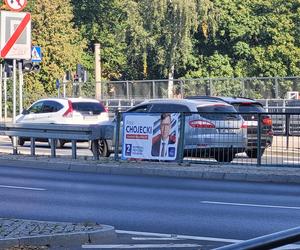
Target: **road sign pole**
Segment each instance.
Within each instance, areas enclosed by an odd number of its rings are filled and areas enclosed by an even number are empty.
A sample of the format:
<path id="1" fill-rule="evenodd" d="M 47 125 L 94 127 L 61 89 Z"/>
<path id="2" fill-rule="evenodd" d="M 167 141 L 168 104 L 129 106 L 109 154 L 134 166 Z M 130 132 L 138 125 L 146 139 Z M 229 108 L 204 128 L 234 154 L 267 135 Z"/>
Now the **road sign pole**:
<path id="1" fill-rule="evenodd" d="M 19 70 L 19 114 L 21 114 L 23 110 L 23 82 L 24 84 L 23 75 L 22 67 L 22 63 L 21 60 L 18 64 Z"/>
<path id="2" fill-rule="evenodd" d="M 13 123 L 17 122 L 16 121 L 16 59 L 14 59 L 13 62 Z"/>
<path id="3" fill-rule="evenodd" d="M 3 118 L 3 114 L 2 112 L 3 106 L 2 102 L 3 102 L 2 94 L 3 78 L 3 66 L 1 63 L 0 68 L 0 116 L 1 122 Z"/>
<path id="4" fill-rule="evenodd" d="M 7 72 L 4 72 L 4 81 L 3 85 L 4 91 L 4 120 L 6 123 L 7 119 Z"/>
<path id="5" fill-rule="evenodd" d="M 16 59 L 14 59 L 13 62 L 13 124 L 17 123 L 16 122 L 16 79 L 17 81 L 16 76 Z M 13 154 L 16 155 L 17 153 L 17 139 L 14 135 L 13 140 Z"/>

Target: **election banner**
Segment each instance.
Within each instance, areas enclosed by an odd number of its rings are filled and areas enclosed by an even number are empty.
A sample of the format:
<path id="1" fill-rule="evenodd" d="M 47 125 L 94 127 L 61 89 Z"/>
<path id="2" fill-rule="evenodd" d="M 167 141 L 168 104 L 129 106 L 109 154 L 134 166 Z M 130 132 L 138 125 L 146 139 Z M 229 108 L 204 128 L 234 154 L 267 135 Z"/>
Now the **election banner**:
<path id="1" fill-rule="evenodd" d="M 169 161 L 176 160 L 178 148 L 180 122 L 179 113 L 164 113 L 160 114 L 156 113 L 151 114 L 123 113 L 123 126 L 122 130 L 123 134 L 122 149 L 122 159 L 137 159 L 160 160 L 167 160 Z"/>

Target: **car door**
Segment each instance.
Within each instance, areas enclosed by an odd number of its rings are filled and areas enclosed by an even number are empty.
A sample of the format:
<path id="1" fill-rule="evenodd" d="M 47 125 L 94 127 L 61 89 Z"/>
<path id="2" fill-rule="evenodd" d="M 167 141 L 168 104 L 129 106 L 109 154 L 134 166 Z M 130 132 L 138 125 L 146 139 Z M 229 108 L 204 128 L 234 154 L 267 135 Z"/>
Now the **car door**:
<path id="1" fill-rule="evenodd" d="M 39 116 L 42 112 L 43 105 L 44 101 L 40 101 L 35 103 L 26 111 L 26 113 L 16 122 L 23 123 L 36 123 L 39 117 Z"/>
<path id="2" fill-rule="evenodd" d="M 37 122 L 46 123 L 60 123 L 61 119 L 62 119 L 62 115 L 57 112 L 63 108 L 63 105 L 55 101 L 51 100 L 48 101 L 44 101 L 42 109 L 42 111 L 39 116 L 39 121 Z"/>

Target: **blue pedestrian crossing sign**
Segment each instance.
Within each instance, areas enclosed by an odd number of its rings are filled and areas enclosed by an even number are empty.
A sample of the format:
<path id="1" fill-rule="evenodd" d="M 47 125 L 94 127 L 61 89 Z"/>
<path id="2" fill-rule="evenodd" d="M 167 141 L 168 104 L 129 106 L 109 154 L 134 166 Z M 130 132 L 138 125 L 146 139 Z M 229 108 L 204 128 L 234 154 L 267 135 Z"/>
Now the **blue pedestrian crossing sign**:
<path id="1" fill-rule="evenodd" d="M 32 48 L 31 57 L 31 61 L 34 62 L 41 62 L 42 60 L 41 47 L 37 46 L 33 46 Z"/>

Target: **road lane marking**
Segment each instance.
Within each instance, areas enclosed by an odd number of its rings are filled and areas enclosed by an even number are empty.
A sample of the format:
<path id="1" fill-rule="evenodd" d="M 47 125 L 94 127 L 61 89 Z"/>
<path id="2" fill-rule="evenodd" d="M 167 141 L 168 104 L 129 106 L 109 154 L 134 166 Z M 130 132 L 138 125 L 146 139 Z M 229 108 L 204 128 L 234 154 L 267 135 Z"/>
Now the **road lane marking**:
<path id="1" fill-rule="evenodd" d="M 118 245 L 82 245 L 82 248 L 87 249 L 139 249 L 158 248 L 160 249 L 165 248 L 192 248 L 199 247 L 202 245 L 194 244 L 137 244 L 133 245 L 129 244 L 120 244 Z"/>
<path id="2" fill-rule="evenodd" d="M 156 240 L 163 241 L 169 241 L 178 240 L 182 240 L 184 239 L 180 239 L 176 237 L 133 237 L 130 239 L 139 241 L 147 241 L 145 240 L 149 241 L 153 240 L 156 241 L 154 240 L 158 241 Z"/>
<path id="3" fill-rule="evenodd" d="M 255 207 L 270 208 L 274 208 L 287 209 L 300 210 L 300 207 L 287 206 L 283 206 L 267 205 L 256 204 L 240 203 L 221 202 L 214 201 L 201 201 L 201 203 L 206 204 L 224 205 L 237 206 L 242 206 Z"/>
<path id="4" fill-rule="evenodd" d="M 241 240 L 231 239 L 218 238 L 208 237 L 195 236 L 181 235 L 176 235 L 177 240 L 178 239 L 191 240 L 199 240 L 208 241 L 234 243 L 242 242 Z M 133 235 L 148 236 L 159 237 L 168 238 L 175 237 L 175 235 L 173 234 L 171 234 L 155 233 L 147 232 L 131 231 L 119 230 L 115 230 L 116 233 L 121 234 L 128 234 Z"/>
<path id="5" fill-rule="evenodd" d="M 0 188 L 16 189 L 30 190 L 35 191 L 46 191 L 46 189 L 40 188 L 22 187 L 24 186 L 12 186 L 4 185 L 0 185 Z"/>
<path id="6" fill-rule="evenodd" d="M 166 237 L 164 238 L 177 237 L 174 239 L 183 240 L 193 240 L 218 242 L 229 243 L 233 244 L 234 243 L 239 243 L 244 241 L 245 240 L 227 239 L 223 238 L 203 237 L 199 236 L 179 235 L 170 234 L 156 233 L 147 232 L 131 231 L 119 230 L 115 230 L 116 233 L 121 234 L 127 234 L 136 235 L 147 236 Z M 293 250 L 300 249 L 300 245 L 298 244 L 290 244 L 288 245 L 276 248 L 276 250 Z M 158 241 L 161 238 L 157 238 Z"/>

